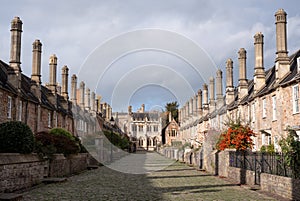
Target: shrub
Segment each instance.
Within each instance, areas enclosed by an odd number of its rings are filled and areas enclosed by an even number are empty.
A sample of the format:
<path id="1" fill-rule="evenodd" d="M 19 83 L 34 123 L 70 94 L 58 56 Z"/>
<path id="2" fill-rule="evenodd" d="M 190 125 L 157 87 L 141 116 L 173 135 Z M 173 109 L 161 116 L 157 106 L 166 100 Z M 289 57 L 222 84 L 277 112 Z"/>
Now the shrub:
<path id="1" fill-rule="evenodd" d="M 63 136 L 64 136 L 70 139 L 71 140 L 75 141 L 75 137 L 69 132 L 66 130 L 62 128 L 53 128 L 50 130 L 50 134 L 54 135 Z"/>
<path id="2" fill-rule="evenodd" d="M 29 126 L 21 122 L 15 121 L 9 121 L 11 122 L 7 122 L 0 124 L 0 152 L 3 153 L 21 153 L 25 154 L 33 152 L 34 146 L 34 136 Z"/>
<path id="3" fill-rule="evenodd" d="M 228 126 L 228 129 L 223 132 L 220 136 L 219 140 L 216 146 L 218 150 L 223 150 L 227 148 L 234 148 L 237 150 L 243 150 L 243 151 L 249 148 L 251 149 L 253 145 L 252 138 L 250 137 L 255 136 L 255 135 L 248 125 L 243 125 L 239 119 L 235 121 L 231 120 L 230 120 L 224 125 Z"/>
<path id="4" fill-rule="evenodd" d="M 75 154 L 80 152 L 80 147 L 79 142 L 75 140 L 74 136 L 72 141 L 68 136 L 64 135 L 61 135 L 53 134 L 43 131 L 45 132 L 40 132 L 36 134 L 36 151 L 41 154 L 50 157 L 55 153 L 61 153 L 65 155 L 66 156 L 71 154 Z"/>

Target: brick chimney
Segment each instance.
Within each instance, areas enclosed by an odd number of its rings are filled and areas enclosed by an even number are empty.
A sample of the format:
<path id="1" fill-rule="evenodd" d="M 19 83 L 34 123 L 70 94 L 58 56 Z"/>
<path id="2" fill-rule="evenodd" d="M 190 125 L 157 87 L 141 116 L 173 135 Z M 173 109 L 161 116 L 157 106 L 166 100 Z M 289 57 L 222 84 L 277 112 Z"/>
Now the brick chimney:
<path id="1" fill-rule="evenodd" d="M 239 100 L 240 100 L 247 95 L 248 95 L 248 82 L 246 78 L 247 78 L 246 71 L 246 53 L 247 53 L 245 49 L 243 48 L 241 48 L 238 53 L 239 67 L 239 81 L 238 94 Z"/>
<path id="2" fill-rule="evenodd" d="M 14 17 L 14 18 L 11 22 L 11 40 L 10 59 L 10 66 L 12 69 L 8 72 L 9 80 L 13 85 L 14 86 L 19 90 L 21 89 L 21 63 L 20 59 L 21 55 L 21 42 L 22 28 L 22 24 L 23 24 L 19 17 Z"/>
<path id="3" fill-rule="evenodd" d="M 234 95 L 233 78 L 233 61 L 230 59 L 229 58 L 226 62 L 226 105 L 227 105 L 234 101 Z"/>
<path id="4" fill-rule="evenodd" d="M 255 53 L 255 59 L 254 78 L 254 93 L 256 93 L 265 86 L 265 73 L 264 66 L 263 47 L 263 43 L 264 45 L 263 39 L 264 37 L 262 33 L 261 32 L 257 32 L 254 37 Z"/>
<path id="5" fill-rule="evenodd" d="M 276 80 L 277 82 L 284 78 L 286 74 L 290 72 L 289 57 L 288 58 L 287 43 L 287 32 L 286 28 L 287 20 L 286 18 L 287 14 L 283 9 L 279 9 L 275 14 L 276 34 L 276 49 L 277 47 L 275 64 L 276 74 Z"/>

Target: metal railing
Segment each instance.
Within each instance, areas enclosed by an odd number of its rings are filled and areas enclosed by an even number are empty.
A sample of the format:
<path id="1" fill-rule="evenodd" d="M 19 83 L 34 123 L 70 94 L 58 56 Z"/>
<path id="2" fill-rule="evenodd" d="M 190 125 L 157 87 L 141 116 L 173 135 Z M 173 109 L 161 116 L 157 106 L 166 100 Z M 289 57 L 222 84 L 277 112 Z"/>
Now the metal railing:
<path id="1" fill-rule="evenodd" d="M 272 174 L 281 176 L 295 178 L 299 178 L 300 174 L 300 169 L 296 168 L 297 162 L 296 158 L 290 157 L 286 154 L 280 153 L 271 153 L 249 152 L 243 152 L 235 151 L 237 152 L 232 151 L 230 154 L 230 166 L 253 171 L 257 174 L 264 173 Z"/>

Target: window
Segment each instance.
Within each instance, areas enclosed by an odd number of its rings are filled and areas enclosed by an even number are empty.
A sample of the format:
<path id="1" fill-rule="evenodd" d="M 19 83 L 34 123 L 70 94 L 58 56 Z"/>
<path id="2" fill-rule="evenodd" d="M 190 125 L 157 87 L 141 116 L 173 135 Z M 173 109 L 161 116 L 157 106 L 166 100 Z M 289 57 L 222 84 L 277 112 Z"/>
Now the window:
<path id="1" fill-rule="evenodd" d="M 265 97 L 262 101 L 262 109 L 263 109 L 262 113 L 262 117 L 265 118 L 266 118 L 267 113 L 266 112 L 266 100 Z"/>
<path id="2" fill-rule="evenodd" d="M 132 126 L 132 131 L 137 131 L 137 127 L 134 123 Z"/>
<path id="3" fill-rule="evenodd" d="M 276 114 L 276 96 L 272 96 L 272 119 L 275 120 L 277 119 Z"/>
<path id="4" fill-rule="evenodd" d="M 48 112 L 48 127 L 51 127 L 51 112 Z"/>
<path id="5" fill-rule="evenodd" d="M 299 87 L 300 86 L 297 85 L 293 86 L 293 113 L 296 114 L 294 113 L 299 113 Z"/>
<path id="6" fill-rule="evenodd" d="M 21 121 L 22 121 L 22 102 L 20 99 L 19 103 L 19 107 L 18 120 Z"/>
<path id="7" fill-rule="evenodd" d="M 147 125 L 147 132 L 151 132 L 151 126 Z"/>
<path id="8" fill-rule="evenodd" d="M 8 96 L 7 105 L 7 118 L 11 118 L 12 108 L 12 97 L 10 96 Z"/>
<path id="9" fill-rule="evenodd" d="M 154 132 L 157 132 L 158 131 L 158 127 L 159 126 L 155 125 L 153 127 Z"/>
<path id="10" fill-rule="evenodd" d="M 139 132 L 142 132 L 143 130 L 143 125 L 139 125 L 138 128 L 139 126 Z"/>
<path id="11" fill-rule="evenodd" d="M 174 129 L 172 129 L 172 137 L 176 137 L 176 130 Z"/>

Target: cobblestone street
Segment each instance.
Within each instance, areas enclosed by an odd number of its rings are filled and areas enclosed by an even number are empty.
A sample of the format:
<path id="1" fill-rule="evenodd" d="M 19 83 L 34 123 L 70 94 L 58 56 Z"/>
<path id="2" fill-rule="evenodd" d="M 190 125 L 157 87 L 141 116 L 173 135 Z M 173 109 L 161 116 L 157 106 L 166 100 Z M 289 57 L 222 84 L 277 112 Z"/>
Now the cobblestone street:
<path id="1" fill-rule="evenodd" d="M 37 186 L 29 191 L 23 193 L 24 200 L 32 201 L 33 200 L 54 200 L 58 201 L 75 200 L 127 200 L 217 200 L 276 200 L 265 195 L 228 182 L 225 180 L 203 172 L 199 171 L 180 163 L 175 162 L 165 169 L 145 174 L 129 174 L 116 171 L 104 166 L 70 177 L 66 182 L 46 185 L 44 184 Z M 125 157 L 135 157 L 141 160 L 148 157 L 156 158 L 161 162 L 162 156 L 155 153 L 148 153 L 144 154 L 132 154 Z M 149 164 L 148 162 L 148 166 L 156 166 L 160 164 Z"/>

